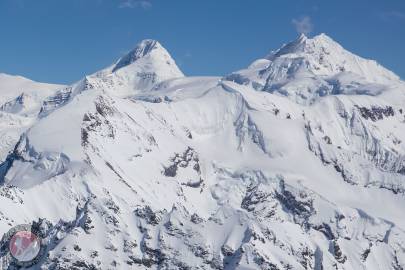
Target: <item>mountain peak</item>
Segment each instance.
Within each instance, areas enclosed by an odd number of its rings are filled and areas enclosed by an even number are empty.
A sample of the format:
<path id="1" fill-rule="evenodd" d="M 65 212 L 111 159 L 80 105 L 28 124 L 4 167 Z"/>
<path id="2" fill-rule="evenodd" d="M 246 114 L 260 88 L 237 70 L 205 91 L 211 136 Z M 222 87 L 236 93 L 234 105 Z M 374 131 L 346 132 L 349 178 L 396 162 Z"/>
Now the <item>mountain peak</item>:
<path id="1" fill-rule="evenodd" d="M 322 34 L 317 35 L 310 39 L 309 38 L 309 43 L 313 45 L 311 46 L 326 47 L 332 47 L 340 49 L 343 49 L 343 47 L 337 42 L 325 33 L 320 33 Z"/>
<path id="2" fill-rule="evenodd" d="M 373 60 L 368 60 L 356 55 L 345 49 L 341 45 L 325 34 L 322 34 L 309 38 L 302 34 L 292 42 L 284 45 L 279 49 L 270 53 L 265 59 L 259 59 L 255 61 L 247 68 L 228 75 L 225 79 L 242 84 L 251 84 L 255 89 L 271 92 L 277 92 L 284 95 L 301 104 L 311 104 L 322 96 L 341 94 L 377 95 L 383 92 L 386 86 L 394 85 L 401 81 L 399 77 Z"/>
<path id="3" fill-rule="evenodd" d="M 302 42 L 303 42 L 308 39 L 306 35 L 303 33 L 301 33 L 297 39 L 297 41 Z"/>
<path id="4" fill-rule="evenodd" d="M 326 48 L 332 48 L 340 50 L 343 49 L 340 45 L 326 34 L 322 33 L 312 38 L 308 38 L 303 32 L 297 39 L 284 45 L 279 49 L 270 53 L 266 58 L 270 60 L 275 60 L 273 59 L 282 55 L 293 54 L 308 53 L 312 53 L 318 50 L 323 50 Z"/>
<path id="5" fill-rule="evenodd" d="M 284 45 L 279 49 L 270 53 L 266 58 L 273 62 L 279 62 L 280 68 L 284 65 L 288 66 L 293 63 L 295 67 L 300 66 L 301 68 L 291 72 L 295 74 L 299 69 L 301 71 L 306 70 L 315 75 L 326 76 L 333 76 L 342 72 L 349 72 L 354 73 L 373 83 L 386 83 L 399 80 L 398 76 L 378 64 L 373 60 L 365 59 L 350 52 L 343 48 L 340 44 L 324 33 L 319 34 L 319 35 L 309 38 L 302 34 L 295 40 Z M 275 68 L 273 63 L 273 68 Z"/>
<path id="6" fill-rule="evenodd" d="M 150 39 L 145 39 L 138 43 L 134 49 L 128 54 L 130 54 L 136 57 L 140 58 L 145 56 L 152 52 L 154 50 L 160 49 L 164 49 L 160 43 L 156 40 Z"/>
<path id="7" fill-rule="evenodd" d="M 155 51 L 161 51 L 162 54 L 168 54 L 168 53 L 158 41 L 151 39 L 145 39 L 136 45 L 136 47 L 123 57 L 119 60 L 113 69 L 113 72 L 121 68 L 129 65 L 135 62 L 140 59 L 145 57 L 149 55 Z"/>
<path id="8" fill-rule="evenodd" d="M 321 33 L 317 35 L 312 38 L 314 40 L 325 40 L 335 42 L 332 38 L 325 33 Z"/>
<path id="9" fill-rule="evenodd" d="M 150 39 L 146 39 L 137 44 L 135 48 L 121 58 L 113 65 L 84 77 L 83 79 L 72 85 L 62 89 L 45 101 L 41 109 L 41 116 L 45 116 L 56 109 L 69 103 L 77 95 L 87 90 L 93 89 L 107 91 L 117 96 L 130 96 L 140 91 L 147 91 L 157 84 L 170 79 L 185 77 L 168 52 L 158 41 Z"/>

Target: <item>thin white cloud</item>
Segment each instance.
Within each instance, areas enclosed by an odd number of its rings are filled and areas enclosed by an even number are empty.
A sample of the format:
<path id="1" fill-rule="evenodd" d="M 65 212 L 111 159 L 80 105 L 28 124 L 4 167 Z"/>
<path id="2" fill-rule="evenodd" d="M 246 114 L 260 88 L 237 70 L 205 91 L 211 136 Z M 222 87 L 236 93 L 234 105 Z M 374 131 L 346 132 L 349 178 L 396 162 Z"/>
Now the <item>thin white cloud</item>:
<path id="1" fill-rule="evenodd" d="M 385 20 L 389 21 L 390 20 L 405 20 L 405 12 L 397 11 L 387 11 L 389 12 L 384 12 L 380 13 L 380 17 Z"/>
<path id="2" fill-rule="evenodd" d="M 293 24 L 295 28 L 298 33 L 308 34 L 312 32 L 314 27 L 311 18 L 308 16 L 302 16 L 301 18 L 295 19 L 292 20 L 292 24 Z"/>
<path id="3" fill-rule="evenodd" d="M 119 8 L 135 8 L 150 9 L 152 6 L 152 4 L 150 0 L 126 0 L 122 2 L 121 2 L 119 6 Z"/>

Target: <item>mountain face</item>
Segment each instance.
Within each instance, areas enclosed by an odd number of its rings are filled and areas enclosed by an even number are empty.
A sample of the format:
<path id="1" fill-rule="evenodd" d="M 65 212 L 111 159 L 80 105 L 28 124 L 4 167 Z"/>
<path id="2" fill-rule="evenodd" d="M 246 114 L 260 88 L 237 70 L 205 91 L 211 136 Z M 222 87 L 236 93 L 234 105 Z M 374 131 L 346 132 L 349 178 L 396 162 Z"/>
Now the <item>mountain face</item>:
<path id="1" fill-rule="evenodd" d="M 4 160 L 9 152 L 11 152 L 18 141 L 21 134 L 31 126 L 36 121 L 36 117 L 42 105 L 42 102 L 49 96 L 55 94 L 58 88 L 62 88 L 62 85 L 48 84 L 36 82 L 20 76 L 14 76 L 0 73 L 0 156 L 0 160 Z"/>
<path id="2" fill-rule="evenodd" d="M 0 230 L 4 232 L 16 224 L 30 223 L 39 228 L 47 244 L 47 257 L 32 269 L 312 269 L 392 269 L 399 270 L 405 268 L 405 83 L 394 74 L 372 61 L 355 56 L 325 35 L 312 38 L 303 36 L 251 64 L 248 68 L 223 77 L 185 77 L 165 49 L 157 41 L 145 40 L 113 65 L 57 92 L 45 99 L 30 129 L 23 132 L 11 152 L 0 164 Z M 18 105 L 16 110 L 7 109 L 9 115 L 18 115 Z"/>
<path id="3" fill-rule="evenodd" d="M 154 86 L 161 82 L 171 79 L 184 77 L 184 74 L 180 71 L 175 62 L 165 48 L 163 48 L 159 42 L 152 40 L 144 40 L 137 45 L 134 49 L 111 66 L 84 78 L 76 83 L 58 91 L 55 95 L 50 97 L 45 101 L 41 110 L 41 115 L 43 116 L 71 101 L 73 97 L 87 90 L 98 89 L 102 89 L 113 96 L 126 97 L 145 91 L 149 90 Z"/>
<path id="4" fill-rule="evenodd" d="M 227 79 L 235 81 L 241 84 L 248 84 L 256 89 L 273 93 L 277 92 L 288 97 L 301 104 L 313 104 L 318 97 L 341 94 L 352 95 L 361 94 L 376 95 L 382 92 L 386 87 L 399 82 L 399 77 L 390 71 L 384 68 L 374 61 L 364 59 L 347 51 L 325 34 L 309 39 L 303 34 L 296 40 L 271 53 L 263 59 L 257 60 L 247 69 L 229 75 Z"/>

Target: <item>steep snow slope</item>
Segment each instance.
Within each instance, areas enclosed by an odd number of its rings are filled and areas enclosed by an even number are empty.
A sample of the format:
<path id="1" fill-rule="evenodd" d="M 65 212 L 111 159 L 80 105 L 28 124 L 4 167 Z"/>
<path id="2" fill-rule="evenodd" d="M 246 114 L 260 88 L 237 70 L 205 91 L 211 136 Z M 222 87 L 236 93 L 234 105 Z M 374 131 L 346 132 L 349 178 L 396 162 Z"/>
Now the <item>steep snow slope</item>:
<path id="1" fill-rule="evenodd" d="M 66 104 L 76 95 L 84 91 L 94 89 L 102 89 L 110 94 L 122 97 L 126 97 L 138 92 L 148 90 L 157 84 L 168 79 L 184 77 L 184 75 L 179 69 L 176 64 L 167 51 L 160 43 L 154 40 L 143 40 L 131 51 L 111 66 L 84 78 L 78 82 L 59 91 L 53 96 L 49 98 L 45 101 L 41 111 L 42 117 L 55 109 Z"/>
<path id="2" fill-rule="evenodd" d="M 42 102 L 45 98 L 55 93 L 58 88 L 62 88 L 62 85 L 48 84 L 36 82 L 19 76 L 14 76 L 0 73 L 0 157 L 0 161 L 3 161 L 8 153 L 15 145 L 23 131 L 27 129 L 35 120 L 36 116 L 41 108 Z"/>
<path id="3" fill-rule="evenodd" d="M 101 72 L 102 76 L 92 75 L 71 87 L 72 91 L 63 102 L 56 102 L 50 109 L 48 100 L 43 107 L 42 116 L 34 126 L 22 135 L 14 150 L 0 167 L 0 230 L 5 231 L 15 224 L 35 222 L 48 242 L 48 257 L 41 261 L 36 269 L 338 269 L 401 269 L 405 267 L 405 147 L 405 86 L 396 76 L 379 67 L 377 71 L 360 65 L 367 74 L 348 73 L 330 70 L 322 74 L 306 69 L 315 80 L 324 81 L 332 76 L 345 77 L 361 81 L 367 91 L 329 93 L 325 95 L 311 95 L 311 103 L 273 90 L 257 87 L 261 71 L 275 61 L 272 56 L 255 62 L 249 69 L 224 77 L 181 77 L 181 72 L 165 71 L 165 79 L 139 84 L 138 76 L 128 70 L 142 70 L 151 45 L 139 47 L 122 59 L 113 67 Z M 127 68 L 129 79 L 120 85 L 117 73 Z M 96 78 L 90 88 L 82 87 L 89 77 Z M 303 77 L 289 76 L 289 83 L 299 82 Z M 104 76 L 113 78 L 113 84 L 105 84 Z M 309 52 L 302 51 L 301 57 L 311 57 Z M 369 93 L 377 84 L 382 90 Z M 382 81 L 368 81 L 367 76 Z M 273 84 L 273 79 L 266 80 L 265 84 Z M 377 78 L 383 73 L 386 81 Z M 310 43 L 319 46 L 314 38 Z"/>
<path id="4" fill-rule="evenodd" d="M 243 84 L 249 84 L 256 89 L 271 92 L 275 92 L 289 97 L 302 104 L 311 104 L 318 98 L 326 95 L 347 94 L 360 94 L 377 95 L 390 86 L 400 83 L 399 77 L 372 60 L 366 60 L 347 51 L 325 34 L 322 34 L 310 39 L 303 34 L 296 40 L 271 53 L 263 59 L 257 60 L 247 69 L 236 72 L 228 76 L 227 79 Z"/>

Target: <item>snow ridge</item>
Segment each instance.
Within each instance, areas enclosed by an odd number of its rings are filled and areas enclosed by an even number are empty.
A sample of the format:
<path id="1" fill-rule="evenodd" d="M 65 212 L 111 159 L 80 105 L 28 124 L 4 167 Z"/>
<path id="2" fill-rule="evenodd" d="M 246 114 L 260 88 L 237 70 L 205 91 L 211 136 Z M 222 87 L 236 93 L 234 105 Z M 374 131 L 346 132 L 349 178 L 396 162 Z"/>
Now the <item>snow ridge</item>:
<path id="1" fill-rule="evenodd" d="M 136 46 L 137 47 L 120 59 L 113 69 L 113 72 L 125 66 L 129 65 L 152 52 L 152 50 L 164 50 L 164 49 L 160 44 L 160 43 L 155 40 L 151 40 L 147 39 L 149 40 L 144 40 Z"/>

